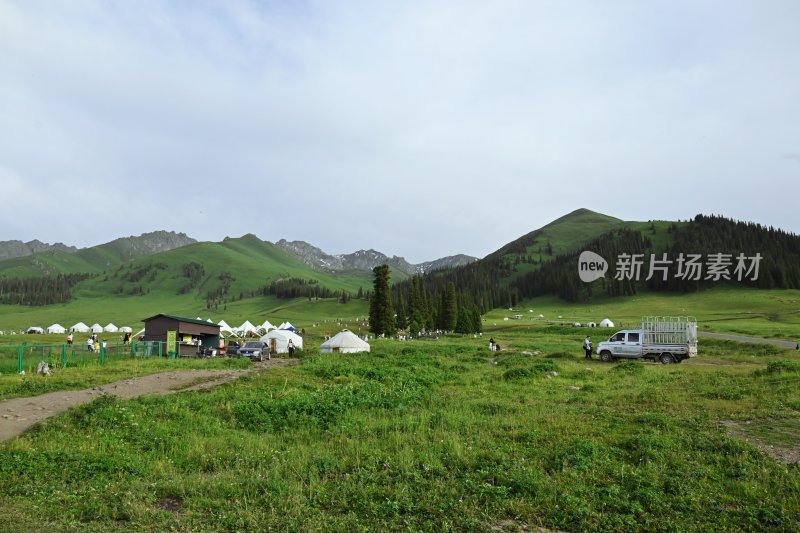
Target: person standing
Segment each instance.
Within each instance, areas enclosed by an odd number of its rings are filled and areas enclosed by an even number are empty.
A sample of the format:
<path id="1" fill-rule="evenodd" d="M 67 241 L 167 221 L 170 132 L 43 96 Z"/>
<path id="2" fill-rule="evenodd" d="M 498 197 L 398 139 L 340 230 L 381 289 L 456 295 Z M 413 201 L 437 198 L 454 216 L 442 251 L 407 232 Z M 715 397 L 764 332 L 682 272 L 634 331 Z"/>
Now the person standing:
<path id="1" fill-rule="evenodd" d="M 495 342 L 493 338 L 490 338 L 489 343 L 490 352 L 491 351 L 495 351 Z"/>
<path id="2" fill-rule="evenodd" d="M 72 332 L 70 332 L 67 337 L 66 340 L 67 345 L 70 346 L 73 344 L 73 336 Z"/>
<path id="3" fill-rule="evenodd" d="M 87 340 L 87 349 L 88 351 L 93 352 L 94 350 L 94 341 L 91 335 Z"/>
<path id="4" fill-rule="evenodd" d="M 290 357 L 293 357 L 295 349 L 292 339 L 289 339 L 288 344 L 288 352 Z"/>
<path id="5" fill-rule="evenodd" d="M 592 359 L 592 348 L 591 337 L 587 336 L 584 341 L 583 346 L 583 347 L 585 351 L 585 358 L 590 359 Z"/>

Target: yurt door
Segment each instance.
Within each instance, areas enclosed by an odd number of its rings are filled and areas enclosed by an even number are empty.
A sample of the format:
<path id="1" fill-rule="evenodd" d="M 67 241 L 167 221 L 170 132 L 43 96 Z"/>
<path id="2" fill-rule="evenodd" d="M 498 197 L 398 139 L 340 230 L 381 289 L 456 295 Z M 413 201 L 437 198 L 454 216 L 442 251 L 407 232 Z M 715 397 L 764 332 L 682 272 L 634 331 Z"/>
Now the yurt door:
<path id="1" fill-rule="evenodd" d="M 277 339 L 275 338 L 271 338 L 270 341 L 270 353 L 272 354 L 276 354 L 277 352 Z"/>

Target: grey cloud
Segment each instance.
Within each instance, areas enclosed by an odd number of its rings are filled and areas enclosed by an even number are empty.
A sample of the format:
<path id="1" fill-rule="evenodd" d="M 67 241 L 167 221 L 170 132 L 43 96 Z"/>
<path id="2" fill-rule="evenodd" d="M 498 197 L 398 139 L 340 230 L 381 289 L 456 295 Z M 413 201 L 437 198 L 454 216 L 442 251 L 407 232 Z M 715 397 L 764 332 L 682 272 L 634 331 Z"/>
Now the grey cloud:
<path id="1" fill-rule="evenodd" d="M 413 2 L 396 4 L 354 2 L 266 3 L 242 1 L 213 3 L 144 2 L 115 4 L 15 2 L 0 4 L 0 110 L 7 127 L 0 131 L 0 176 L 6 189 L 36 197 L 0 213 L 0 239 L 38 239 L 85 245 L 163 227 L 208 240 L 251 232 L 268 239 L 305 239 L 333 253 L 371 247 L 417 262 L 459 252 L 483 256 L 502 244 L 580 206 L 628 219 L 687 218 L 699 212 L 714 212 L 800 230 L 790 206 L 773 205 L 768 193 L 797 194 L 795 169 L 774 158 L 774 146 L 796 146 L 800 84 L 795 27 L 800 8 L 794 1 L 730 5 L 716 2 L 446 3 Z M 268 203 L 271 212 L 261 221 L 209 215 L 226 204 L 255 199 Z M 90 215 L 63 218 L 56 207 L 94 205 Z M 609 202 L 612 191 L 625 196 L 625 202 Z"/>

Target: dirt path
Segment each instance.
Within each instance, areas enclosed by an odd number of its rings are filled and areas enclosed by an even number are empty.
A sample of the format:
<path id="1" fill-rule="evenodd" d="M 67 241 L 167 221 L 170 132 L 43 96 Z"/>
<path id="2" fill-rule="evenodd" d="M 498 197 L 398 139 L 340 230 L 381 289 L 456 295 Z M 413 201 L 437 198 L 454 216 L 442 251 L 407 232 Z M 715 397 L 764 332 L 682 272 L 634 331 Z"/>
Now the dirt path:
<path id="1" fill-rule="evenodd" d="M 773 339 L 769 339 L 752 337 L 736 335 L 716 333 L 706 332 L 698 332 L 699 336 L 733 341 L 755 343 L 767 343 L 786 348 L 796 348 L 798 342 Z"/>
<path id="2" fill-rule="evenodd" d="M 273 359 L 260 363 L 253 363 L 250 369 L 236 370 L 198 370 L 172 371 L 127 379 L 80 391 L 62 391 L 49 393 L 34 397 L 14 398 L 0 402 L 0 442 L 6 441 L 19 435 L 41 421 L 61 413 L 72 407 L 86 403 L 101 395 L 108 394 L 124 399 L 129 399 L 146 395 L 164 395 L 178 392 L 208 389 L 236 379 L 245 374 L 269 368 L 288 366 L 297 363 L 297 359 Z"/>

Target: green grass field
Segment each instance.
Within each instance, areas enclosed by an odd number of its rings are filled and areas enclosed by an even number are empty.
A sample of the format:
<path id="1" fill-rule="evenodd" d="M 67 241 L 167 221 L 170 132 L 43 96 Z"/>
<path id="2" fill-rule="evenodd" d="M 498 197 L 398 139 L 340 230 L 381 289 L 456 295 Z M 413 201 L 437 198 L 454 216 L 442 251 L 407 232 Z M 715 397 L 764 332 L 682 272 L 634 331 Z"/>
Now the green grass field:
<path id="1" fill-rule="evenodd" d="M 0 498 L 5 530 L 95 531 L 432 530 L 520 530 L 537 526 L 567 531 L 796 531 L 800 526 L 800 471 L 760 450 L 797 450 L 800 403 L 800 358 L 794 350 L 719 341 L 704 341 L 701 356 L 676 366 L 631 362 L 611 364 L 583 360 L 580 350 L 583 329 L 518 322 L 488 331 L 481 337 L 450 337 L 412 341 L 374 341 L 372 354 L 314 354 L 319 339 L 312 336 L 300 366 L 267 370 L 209 391 L 124 401 L 105 397 L 73 410 L 0 447 Z M 54 386 L 84 386 L 95 378 L 57 373 L 51 378 L 29 376 L 30 388 L 49 379 Z M 93 370 L 108 382 L 133 369 L 117 363 Z M 12 396 L 18 376 L 2 376 L 0 390 Z M 169 367 L 225 363 L 177 360 L 157 363 Z M 490 353 L 485 345 L 491 334 L 505 347 L 501 353 Z"/>
<path id="2" fill-rule="evenodd" d="M 647 293 L 627 298 L 599 298 L 589 304 L 571 304 L 554 297 L 544 297 L 525 301 L 513 311 L 497 309 L 485 314 L 485 323 L 498 327 L 516 327 L 518 321 L 503 320 L 516 314 L 523 314 L 521 322 L 527 326 L 542 321 L 561 323 L 598 323 L 605 318 L 612 320 L 618 329 L 637 324 L 643 316 L 696 316 L 701 331 L 749 335 L 759 337 L 783 339 L 792 341 L 800 338 L 800 291 L 790 290 L 762 290 L 739 288 L 719 288 L 697 293 L 683 294 Z M 539 314 L 545 315 L 543 319 L 537 318 Z M 602 328 L 595 333 L 602 335 Z"/>

